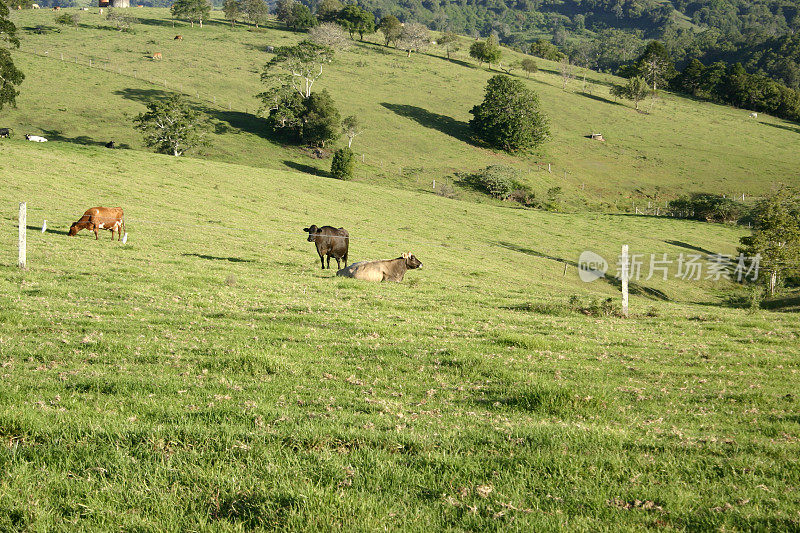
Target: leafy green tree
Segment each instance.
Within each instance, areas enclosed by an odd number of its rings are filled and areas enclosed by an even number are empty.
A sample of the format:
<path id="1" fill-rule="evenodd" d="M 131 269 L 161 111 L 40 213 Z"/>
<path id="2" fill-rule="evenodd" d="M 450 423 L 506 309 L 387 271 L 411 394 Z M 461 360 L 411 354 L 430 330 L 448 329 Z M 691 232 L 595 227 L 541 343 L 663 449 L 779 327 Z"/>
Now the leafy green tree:
<path id="1" fill-rule="evenodd" d="M 224 0 L 222 8 L 226 19 L 230 21 L 233 28 L 237 19 L 241 16 L 242 12 L 242 7 L 239 0 Z"/>
<path id="2" fill-rule="evenodd" d="M 358 33 L 362 42 L 365 34 L 375 33 L 375 18 L 372 13 L 363 9 L 357 5 L 353 4 L 348 4 L 340 11 L 338 20 L 340 24 L 348 30 L 352 38 L 354 33 Z"/>
<path id="3" fill-rule="evenodd" d="M 470 122 L 470 126 L 480 139 L 497 148 L 511 152 L 531 149 L 543 143 L 549 135 L 547 120 L 539 105 L 538 96 L 521 81 L 505 75 L 496 75 L 489 80 L 486 87 L 484 101 L 469 112 L 475 116 Z"/>
<path id="4" fill-rule="evenodd" d="M 203 21 L 209 19 L 212 7 L 210 0 L 175 0 L 171 8 L 171 13 L 174 18 L 184 19 L 190 21 L 192 28 L 197 21 L 200 27 L 203 28 Z"/>
<path id="5" fill-rule="evenodd" d="M 336 51 L 346 50 L 351 46 L 352 42 L 348 37 L 344 29 L 338 24 L 330 22 L 324 22 L 309 30 L 309 40 L 316 44 L 328 47 Z"/>
<path id="6" fill-rule="evenodd" d="M 136 128 L 143 132 L 145 144 L 158 152 L 175 156 L 181 156 L 187 151 L 200 145 L 205 144 L 204 137 L 207 132 L 207 121 L 205 116 L 191 107 L 180 95 L 175 94 L 163 100 L 152 100 L 147 105 L 147 112 L 138 115 L 134 120 Z"/>
<path id="7" fill-rule="evenodd" d="M 269 10 L 268 6 L 264 0 L 241 0 L 241 9 L 249 22 L 258 28 L 260 23 L 261 24 L 266 22 Z"/>
<path id="8" fill-rule="evenodd" d="M 121 32 L 131 32 L 133 25 L 139 23 L 138 18 L 133 15 L 127 9 L 109 8 L 106 15 L 106 20 L 110 22 Z"/>
<path id="9" fill-rule="evenodd" d="M 460 48 L 460 41 L 458 36 L 454 33 L 449 31 L 440 35 L 440 36 L 437 42 L 438 45 L 445 49 L 448 60 L 452 52 L 458 51 Z"/>
<path id="10" fill-rule="evenodd" d="M 341 116 L 332 98 L 326 89 L 320 92 L 313 92 L 305 102 L 305 112 L 303 116 L 302 140 L 311 145 L 324 146 L 326 142 L 334 141 L 339 137 L 341 128 Z"/>
<path id="11" fill-rule="evenodd" d="M 335 178 L 343 180 L 347 180 L 352 179 L 355 166 L 355 155 L 349 147 L 344 147 L 335 151 L 332 158 L 331 171 L 331 175 Z"/>
<path id="12" fill-rule="evenodd" d="M 261 77 L 263 81 L 274 85 L 276 78 L 280 85 L 287 85 L 297 92 L 305 99 L 310 97 L 313 85 L 322 74 L 324 66 L 332 61 L 334 52 L 331 48 L 305 40 L 296 45 L 279 47 L 274 50 L 275 55 L 265 66 Z"/>
<path id="13" fill-rule="evenodd" d="M 316 7 L 316 16 L 319 22 L 336 22 L 343 7 L 342 3 L 338 0 L 321 0 Z"/>
<path id="14" fill-rule="evenodd" d="M 16 88 L 24 79 L 24 74 L 16 68 L 13 62 L 9 51 L 3 44 L 8 43 L 14 47 L 19 47 L 19 41 L 16 35 L 16 27 L 9 19 L 9 11 L 4 2 L 0 2 L 0 110 L 2 110 L 5 104 L 16 105 L 16 97 L 19 93 Z"/>
<path id="15" fill-rule="evenodd" d="M 626 85 L 613 85 L 611 89 L 611 93 L 613 96 L 632 100 L 635 104 L 635 109 L 639 111 L 639 102 L 648 96 L 652 92 L 646 80 L 638 75 L 627 80 Z"/>
<path id="16" fill-rule="evenodd" d="M 527 73 L 528 77 L 530 77 L 530 74 L 533 73 L 538 72 L 538 66 L 535 60 L 531 58 L 526 57 L 521 60 L 520 64 L 523 70 Z"/>
<path id="17" fill-rule="evenodd" d="M 676 90 L 695 96 L 699 95 L 703 82 L 703 76 L 704 66 L 699 60 L 695 58 L 688 64 L 684 70 L 672 80 L 671 85 Z"/>
<path id="18" fill-rule="evenodd" d="M 753 210 L 753 234 L 740 239 L 740 253 L 750 257 L 760 256 L 759 271 L 767 274 L 766 281 L 770 294 L 774 294 L 779 281 L 785 277 L 800 272 L 800 196 L 797 191 L 786 188 L 782 189 L 758 202 Z"/>
<path id="19" fill-rule="evenodd" d="M 293 7 L 290 15 L 286 22 L 287 27 L 295 31 L 306 31 L 313 27 L 317 24 L 317 20 L 316 20 L 308 7 L 297 2 Z"/>
<path id="20" fill-rule="evenodd" d="M 407 52 L 407 57 L 410 57 L 412 51 L 418 51 L 426 49 L 430 43 L 430 33 L 427 27 L 419 23 L 411 22 L 405 24 L 402 29 L 401 34 L 397 42 L 397 46 Z"/>
<path id="21" fill-rule="evenodd" d="M 551 43 L 542 39 L 540 39 L 530 44 L 530 54 L 534 56 L 553 61 L 559 61 L 565 55 L 559 51 L 557 47 Z"/>
<path id="22" fill-rule="evenodd" d="M 494 36 L 490 35 L 484 42 L 477 41 L 470 46 L 470 56 L 477 60 L 481 66 L 484 62 L 489 63 L 491 69 L 491 64 L 499 61 L 502 54 L 499 44 Z"/>
<path id="23" fill-rule="evenodd" d="M 393 15 L 387 15 L 381 19 L 378 28 L 383 33 L 385 41 L 385 46 L 388 46 L 392 43 L 396 43 L 401 35 L 403 27 L 398 19 Z"/>
<path id="24" fill-rule="evenodd" d="M 354 139 L 364 131 L 359 120 L 354 114 L 345 118 L 342 122 L 342 131 L 348 139 L 348 148 L 350 148 Z"/>
<path id="25" fill-rule="evenodd" d="M 60 14 L 56 15 L 55 20 L 56 23 L 62 25 L 72 26 L 77 28 L 79 23 L 80 17 L 79 13 L 73 13 L 65 12 Z"/>
<path id="26" fill-rule="evenodd" d="M 299 2 L 296 0 L 277 0 L 275 7 L 275 13 L 277 20 L 286 23 L 291 17 L 295 7 Z"/>
<path id="27" fill-rule="evenodd" d="M 651 87 L 654 92 L 660 87 L 666 87 L 676 74 L 676 71 L 674 63 L 666 47 L 660 41 L 651 41 L 636 62 L 633 71 L 633 75 L 643 77 Z"/>

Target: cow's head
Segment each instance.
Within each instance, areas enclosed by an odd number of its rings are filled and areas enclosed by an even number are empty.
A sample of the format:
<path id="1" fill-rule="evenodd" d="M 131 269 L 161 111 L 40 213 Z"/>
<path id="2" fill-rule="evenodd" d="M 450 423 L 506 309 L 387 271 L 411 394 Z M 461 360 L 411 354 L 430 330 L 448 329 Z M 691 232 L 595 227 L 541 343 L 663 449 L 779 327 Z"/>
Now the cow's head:
<path id="1" fill-rule="evenodd" d="M 316 225 L 311 225 L 310 227 L 306 228 L 303 229 L 304 232 L 308 232 L 308 236 L 307 241 L 309 242 L 313 242 L 317 233 L 318 233 L 319 229 Z"/>
<path id="2" fill-rule="evenodd" d="M 403 253 L 402 257 L 405 261 L 406 267 L 409 269 L 413 269 L 420 268 L 424 265 L 411 253 L 410 252 L 406 253 Z"/>
<path id="3" fill-rule="evenodd" d="M 73 236 L 77 235 L 78 231 L 83 228 L 79 226 L 79 222 L 76 222 L 72 224 L 68 233 L 69 236 Z"/>

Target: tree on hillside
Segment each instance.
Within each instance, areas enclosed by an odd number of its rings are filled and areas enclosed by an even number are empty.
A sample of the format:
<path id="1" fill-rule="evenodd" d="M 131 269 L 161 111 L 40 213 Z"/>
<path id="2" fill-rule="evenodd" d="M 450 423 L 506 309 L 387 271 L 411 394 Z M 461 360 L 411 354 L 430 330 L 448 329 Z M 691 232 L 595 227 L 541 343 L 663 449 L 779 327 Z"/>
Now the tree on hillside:
<path id="1" fill-rule="evenodd" d="M 350 148 L 354 139 L 364 131 L 359 120 L 354 114 L 345 118 L 342 122 L 342 131 L 348 139 L 348 148 Z"/>
<path id="2" fill-rule="evenodd" d="M 247 20 L 258 28 L 260 24 L 266 23 L 269 8 L 267 4 L 264 0 L 241 0 L 241 9 Z"/>
<path id="3" fill-rule="evenodd" d="M 80 16 L 78 13 L 62 12 L 64 13 L 57 14 L 55 18 L 55 22 L 61 25 L 72 26 L 77 28 L 80 20 Z"/>
<path id="4" fill-rule="evenodd" d="M 331 174 L 334 178 L 344 180 L 352 179 L 355 165 L 355 155 L 349 147 L 338 149 L 333 155 L 331 167 Z"/>
<path id="5" fill-rule="evenodd" d="M 326 22 L 336 22 L 343 7 L 342 3 L 338 0 L 321 0 L 316 7 L 316 16 L 319 22 L 323 23 Z"/>
<path id="6" fill-rule="evenodd" d="M 691 60 L 684 70 L 671 81 L 671 86 L 677 90 L 693 96 L 698 96 L 703 85 L 704 73 L 704 65 L 696 58 Z"/>
<path id="7" fill-rule="evenodd" d="M 527 57 L 521 60 L 520 65 L 523 70 L 527 73 L 528 77 L 530 77 L 530 74 L 533 73 L 538 72 L 538 66 L 535 60 L 531 58 Z"/>
<path id="8" fill-rule="evenodd" d="M 553 61 L 558 61 L 565 55 L 559 51 L 557 47 L 551 43 L 542 39 L 539 39 L 530 45 L 530 54 L 534 56 Z"/>
<path id="9" fill-rule="evenodd" d="M 285 22 L 287 27 L 295 31 L 305 31 L 313 27 L 317 24 L 317 20 L 316 20 L 308 7 L 300 3 L 295 3 L 292 8 L 291 12 Z"/>
<path id="10" fill-rule="evenodd" d="M 648 84 L 646 80 L 639 76 L 635 76 L 635 77 L 628 79 L 625 85 L 613 85 L 610 92 L 613 96 L 628 99 L 634 101 L 636 110 L 639 111 L 639 102 L 648 96 L 651 92 Z"/>
<path id="11" fill-rule="evenodd" d="M 281 85 L 287 85 L 300 94 L 304 99 L 310 96 L 313 85 L 322 74 L 324 65 L 330 63 L 333 58 L 333 52 L 331 48 L 308 41 L 303 41 L 295 46 L 283 46 L 275 49 L 275 55 L 265 66 L 261 77 L 264 82 L 273 83 L 277 78 Z"/>
<path id="12" fill-rule="evenodd" d="M 440 35 L 437 44 L 445 49 L 448 60 L 452 52 L 458 51 L 460 48 L 460 44 L 459 37 L 454 33 L 449 31 Z"/>
<path id="13" fill-rule="evenodd" d="M 574 77 L 574 67 L 568 57 L 564 56 L 561 60 L 559 66 L 560 72 L 562 79 L 562 89 L 566 90 L 567 85 L 568 81 Z"/>
<path id="14" fill-rule="evenodd" d="M 131 14 L 126 9 L 108 8 L 106 16 L 106 20 L 110 22 L 121 32 L 127 32 L 131 31 L 133 25 L 139 22 L 138 18 Z"/>
<path id="15" fill-rule="evenodd" d="M 313 92 L 305 102 L 305 112 L 303 116 L 302 139 L 309 144 L 324 147 L 326 142 L 334 141 L 339 137 L 341 128 L 341 116 L 332 98 L 326 89 L 319 92 Z"/>
<path id="16" fill-rule="evenodd" d="M 241 5 L 239 0 L 224 0 L 222 8 L 226 19 L 230 21 L 233 28 L 236 21 L 242 13 Z"/>
<path id="17" fill-rule="evenodd" d="M 362 42 L 365 34 L 370 34 L 375 32 L 375 18 L 372 13 L 363 9 L 357 5 L 353 4 L 348 4 L 339 12 L 338 22 L 348 30 L 352 39 L 354 33 L 358 33 Z"/>
<path id="18" fill-rule="evenodd" d="M 19 41 L 16 35 L 16 27 L 9 19 L 9 10 L 3 2 L 0 2 L 0 110 L 2 110 L 5 104 L 16 105 L 16 97 L 19 93 L 16 88 L 24 79 L 24 74 L 16 68 L 13 62 L 9 51 L 4 44 L 7 43 L 14 47 L 19 47 Z"/>
<path id="19" fill-rule="evenodd" d="M 152 100 L 147 105 L 147 112 L 138 115 L 134 120 L 136 128 L 143 132 L 145 144 L 158 152 L 175 156 L 180 156 L 189 150 L 205 143 L 204 138 L 207 132 L 206 117 L 194 109 L 179 95 L 175 94 L 163 100 Z"/>
<path id="20" fill-rule="evenodd" d="M 489 63 L 490 70 L 491 68 L 491 64 L 499 61 L 502 54 L 497 38 L 491 35 L 484 41 L 475 41 L 470 47 L 470 56 L 478 61 L 481 67 L 484 62 Z"/>
<path id="21" fill-rule="evenodd" d="M 634 76 L 640 76 L 645 79 L 654 92 L 660 87 L 665 87 L 676 74 L 675 66 L 666 47 L 660 41 L 650 41 L 642 54 L 635 63 L 633 72 Z"/>
<path id="22" fill-rule="evenodd" d="M 477 136 L 492 146 L 511 152 L 531 149 L 543 143 L 549 134 L 546 117 L 540 108 L 537 94 L 526 87 L 523 82 L 504 75 L 496 75 L 489 80 L 486 87 L 484 101 L 469 112 L 474 115 L 469 124 Z"/>
<path id="23" fill-rule="evenodd" d="M 416 52 L 427 48 L 430 42 L 430 32 L 426 26 L 415 22 L 405 23 L 401 31 L 401 34 L 397 42 L 397 47 L 407 52 L 407 57 L 410 57 L 412 51 Z"/>
<path id="24" fill-rule="evenodd" d="M 753 210 L 753 231 L 752 235 L 741 238 L 739 252 L 752 258 L 760 256 L 759 271 L 767 276 L 758 275 L 761 279 L 765 279 L 770 295 L 774 294 L 779 281 L 783 278 L 800 273 L 800 194 L 792 189 L 784 188 L 758 202 Z"/>
<path id="25" fill-rule="evenodd" d="M 210 0 L 175 0 L 171 8 L 171 13 L 174 18 L 189 20 L 193 28 L 195 21 L 199 22 L 199 27 L 203 28 L 203 21 L 209 19 L 212 7 Z"/>
<path id="26" fill-rule="evenodd" d="M 345 50 L 351 46 L 351 41 L 347 36 L 343 28 L 338 24 L 330 22 L 325 22 L 309 30 L 309 40 L 316 44 L 328 47 L 336 51 L 340 51 Z"/>
<path id="27" fill-rule="evenodd" d="M 392 43 L 396 43 L 401 35 L 403 27 L 399 20 L 393 15 L 387 15 L 381 19 L 378 28 L 383 33 L 385 41 L 385 46 L 388 46 Z"/>
<path id="28" fill-rule="evenodd" d="M 275 7 L 275 13 L 277 20 L 278 20 L 284 23 L 291 17 L 295 6 L 299 3 L 297 0 L 277 0 Z"/>

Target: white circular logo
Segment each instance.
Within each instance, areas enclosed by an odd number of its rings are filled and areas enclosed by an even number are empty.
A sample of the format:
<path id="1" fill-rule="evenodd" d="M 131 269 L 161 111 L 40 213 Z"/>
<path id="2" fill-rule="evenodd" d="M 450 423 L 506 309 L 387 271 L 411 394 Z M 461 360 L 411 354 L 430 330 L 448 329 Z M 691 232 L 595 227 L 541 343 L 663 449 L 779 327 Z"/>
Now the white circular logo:
<path id="1" fill-rule="evenodd" d="M 588 283 L 604 277 L 608 268 L 608 264 L 605 259 L 598 254 L 591 251 L 585 251 L 580 254 L 578 264 L 579 276 L 582 281 Z"/>

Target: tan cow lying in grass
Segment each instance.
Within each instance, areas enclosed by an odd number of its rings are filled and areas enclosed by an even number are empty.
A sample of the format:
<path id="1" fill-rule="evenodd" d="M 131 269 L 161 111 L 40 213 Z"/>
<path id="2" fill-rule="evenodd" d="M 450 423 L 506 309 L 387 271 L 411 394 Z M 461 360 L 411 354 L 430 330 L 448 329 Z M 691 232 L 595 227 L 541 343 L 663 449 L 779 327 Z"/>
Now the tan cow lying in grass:
<path id="1" fill-rule="evenodd" d="M 412 269 L 421 268 L 422 264 L 412 253 L 405 253 L 400 257 L 395 259 L 387 260 L 366 261 L 353 264 L 337 272 L 337 276 L 347 277 L 369 281 L 386 281 L 386 280 L 398 282 L 402 281 L 407 270 Z"/>
<path id="2" fill-rule="evenodd" d="M 94 207 L 87 210 L 81 218 L 71 226 L 68 235 L 75 236 L 80 230 L 87 229 L 94 232 L 97 241 L 98 237 L 98 229 L 103 229 L 110 230 L 112 241 L 114 238 L 114 232 L 117 231 L 118 240 L 122 240 L 122 233 L 125 229 L 123 209 L 119 207 L 112 208 L 102 207 Z"/>

